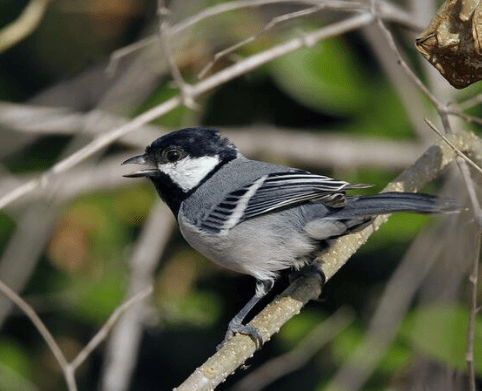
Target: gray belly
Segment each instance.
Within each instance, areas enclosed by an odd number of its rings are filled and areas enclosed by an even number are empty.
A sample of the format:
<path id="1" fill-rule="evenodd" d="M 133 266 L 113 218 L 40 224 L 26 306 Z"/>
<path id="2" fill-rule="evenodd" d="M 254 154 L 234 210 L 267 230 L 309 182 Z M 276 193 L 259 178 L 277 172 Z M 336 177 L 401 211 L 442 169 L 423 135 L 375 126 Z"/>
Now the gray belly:
<path id="1" fill-rule="evenodd" d="M 260 280 L 267 280 L 276 277 L 278 271 L 292 267 L 298 268 L 308 262 L 316 247 L 316 243 L 308 235 L 304 228 L 303 217 L 291 209 L 280 213 L 265 215 L 246 220 L 222 235 L 211 235 L 197 231 L 196 227 L 179 216 L 179 223 L 182 234 L 189 244 L 198 251 L 216 263 L 231 270 L 245 274 L 249 274 Z"/>

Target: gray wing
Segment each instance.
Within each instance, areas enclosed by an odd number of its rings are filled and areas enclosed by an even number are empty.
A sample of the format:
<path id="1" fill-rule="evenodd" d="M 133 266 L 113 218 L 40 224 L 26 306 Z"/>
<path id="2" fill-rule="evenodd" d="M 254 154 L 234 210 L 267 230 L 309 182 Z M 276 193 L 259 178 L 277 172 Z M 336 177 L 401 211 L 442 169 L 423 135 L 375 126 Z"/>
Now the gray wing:
<path id="1" fill-rule="evenodd" d="M 228 194 L 202 221 L 201 228 L 210 232 L 216 233 L 232 228 L 244 220 L 277 210 L 306 203 L 322 203 L 328 206 L 336 208 L 344 207 L 347 203 L 345 191 L 350 189 L 367 187 L 370 185 L 358 184 L 354 185 L 344 181 L 338 181 L 329 177 L 316 175 L 303 171 L 294 171 L 292 172 L 272 173 L 263 176 L 250 184 Z"/>

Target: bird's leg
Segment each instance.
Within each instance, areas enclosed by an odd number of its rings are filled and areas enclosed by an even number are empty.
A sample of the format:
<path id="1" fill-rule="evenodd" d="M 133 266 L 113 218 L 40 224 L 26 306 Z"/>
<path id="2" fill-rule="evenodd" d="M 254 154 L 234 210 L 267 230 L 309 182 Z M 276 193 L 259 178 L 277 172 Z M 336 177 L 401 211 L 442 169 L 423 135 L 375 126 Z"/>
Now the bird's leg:
<path id="1" fill-rule="evenodd" d="M 229 323 L 227 331 L 223 342 L 216 348 L 219 348 L 236 333 L 240 333 L 248 335 L 253 339 L 256 344 L 256 348 L 258 349 L 262 346 L 263 342 L 262 336 L 258 329 L 252 326 L 242 324 L 243 321 L 248 314 L 259 301 L 262 298 L 271 290 L 274 284 L 274 280 L 258 280 L 256 286 L 256 290 L 255 294 L 241 310 L 236 315 Z"/>

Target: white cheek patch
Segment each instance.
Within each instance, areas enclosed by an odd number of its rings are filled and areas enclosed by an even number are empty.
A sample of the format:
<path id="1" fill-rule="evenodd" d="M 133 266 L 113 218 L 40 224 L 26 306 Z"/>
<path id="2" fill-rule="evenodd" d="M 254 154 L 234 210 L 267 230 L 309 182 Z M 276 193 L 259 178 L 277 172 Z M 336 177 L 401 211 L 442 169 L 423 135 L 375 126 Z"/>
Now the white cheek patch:
<path id="1" fill-rule="evenodd" d="M 185 191 L 188 191 L 197 186 L 220 162 L 219 156 L 206 156 L 198 158 L 193 158 L 187 157 L 177 162 L 158 165 L 159 170 L 169 176 L 179 187 Z"/>

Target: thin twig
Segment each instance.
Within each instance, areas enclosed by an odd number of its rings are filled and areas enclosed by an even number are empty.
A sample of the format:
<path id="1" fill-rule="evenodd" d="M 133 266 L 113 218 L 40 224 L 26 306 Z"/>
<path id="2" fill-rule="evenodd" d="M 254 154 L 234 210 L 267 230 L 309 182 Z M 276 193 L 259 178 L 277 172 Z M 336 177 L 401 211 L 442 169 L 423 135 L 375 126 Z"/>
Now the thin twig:
<path id="1" fill-rule="evenodd" d="M 109 63 L 106 68 L 106 72 L 109 77 L 113 76 L 117 70 L 119 62 L 122 58 L 127 56 L 132 53 L 142 49 L 150 45 L 158 42 L 159 36 L 156 34 L 140 40 L 132 44 L 126 46 L 113 52 L 110 56 Z"/>
<path id="2" fill-rule="evenodd" d="M 312 7 L 275 17 L 261 29 L 256 33 L 238 43 L 231 46 L 223 50 L 218 52 L 214 55 L 212 60 L 200 71 L 198 75 L 198 79 L 202 79 L 213 66 L 222 58 L 232 53 L 242 47 L 256 40 L 262 35 L 277 25 L 283 22 L 297 18 L 310 15 L 319 11 L 325 8 L 326 3 Z"/>
<path id="3" fill-rule="evenodd" d="M 349 1 L 326 1 L 322 3 L 316 0 L 241 0 L 222 3 L 203 10 L 191 17 L 184 20 L 170 28 L 170 34 L 173 36 L 202 21 L 224 13 L 247 8 L 254 8 L 272 4 L 291 3 L 298 5 L 317 6 L 321 6 L 332 9 L 336 11 L 369 11 L 369 7 L 365 4 L 361 2 Z M 405 27 L 417 31 L 422 31 L 425 25 L 414 19 L 412 15 L 408 13 L 389 2 L 379 1 L 379 13 L 389 21 L 401 24 Z M 159 41 L 159 34 L 155 34 L 141 40 L 116 51 L 112 55 L 106 72 L 111 75 L 116 70 L 119 60 L 123 57 Z"/>
<path id="4" fill-rule="evenodd" d="M 435 133 L 441 138 L 455 151 L 458 156 L 464 160 L 469 164 L 481 174 L 482 174 L 482 168 L 479 166 L 471 159 L 465 154 L 454 146 L 447 137 L 442 134 L 429 119 L 425 118 L 424 120 Z"/>
<path id="5" fill-rule="evenodd" d="M 76 391 L 77 388 L 73 374 L 68 368 L 68 363 L 59 346 L 43 322 L 29 304 L 24 301 L 21 297 L 1 281 L 0 282 L 0 291 L 19 307 L 31 321 L 39 332 L 56 358 L 63 372 L 66 379 L 69 391 Z"/>
<path id="6" fill-rule="evenodd" d="M 146 311 L 145 305 L 141 303 L 123 316 L 112 330 L 106 346 L 102 374 L 101 389 L 105 391 L 120 391 L 130 389 L 131 378 L 136 364 L 144 328 Z M 159 200 L 154 208 L 153 207 L 147 221 L 144 225 L 130 257 L 130 265 L 131 269 L 129 285 L 127 291 L 127 295 L 137 291 L 140 287 L 153 284 L 156 267 L 172 232 L 173 220 L 167 207 Z"/>
<path id="7" fill-rule="evenodd" d="M 69 364 L 73 369 L 75 371 L 97 347 L 106 337 L 121 315 L 136 303 L 144 299 L 151 294 L 153 290 L 153 286 L 149 286 L 142 290 L 118 307 L 116 309 L 101 328 L 89 342 L 79 353 L 73 361 Z"/>
<path id="8" fill-rule="evenodd" d="M 452 133 L 451 127 L 448 116 L 449 109 L 447 105 L 442 104 L 430 91 L 415 74 L 402 57 L 400 52 L 398 49 L 392 34 L 385 25 L 381 17 L 377 15 L 376 22 L 388 42 L 390 47 L 396 55 L 399 63 L 402 68 L 412 81 L 428 99 L 433 103 L 441 118 L 444 129 L 447 134 Z"/>
<path id="9" fill-rule="evenodd" d="M 185 82 L 179 69 L 176 64 L 170 48 L 170 28 L 167 20 L 165 17 L 170 13 L 164 4 L 164 0 L 158 0 L 158 12 L 160 20 L 159 27 L 159 39 L 164 56 L 166 59 L 172 76 L 178 88 L 179 87 L 182 104 L 191 109 L 196 111 L 197 107 L 190 91 L 191 90 L 190 85 Z"/>
<path id="10" fill-rule="evenodd" d="M 482 125 L 482 118 L 477 117 L 466 114 L 458 110 L 456 110 L 448 108 L 447 110 L 447 114 L 456 116 L 463 119 L 464 120 L 469 123 L 475 123 L 481 125 Z"/>

